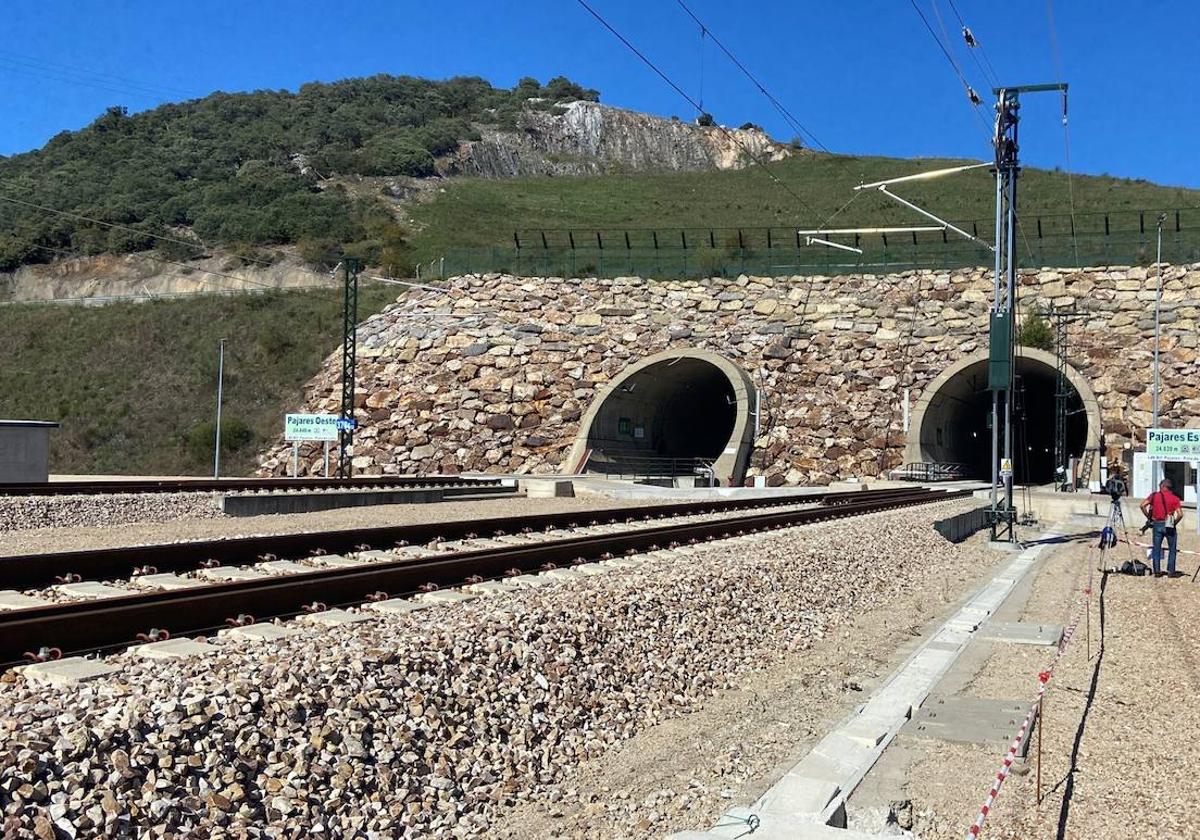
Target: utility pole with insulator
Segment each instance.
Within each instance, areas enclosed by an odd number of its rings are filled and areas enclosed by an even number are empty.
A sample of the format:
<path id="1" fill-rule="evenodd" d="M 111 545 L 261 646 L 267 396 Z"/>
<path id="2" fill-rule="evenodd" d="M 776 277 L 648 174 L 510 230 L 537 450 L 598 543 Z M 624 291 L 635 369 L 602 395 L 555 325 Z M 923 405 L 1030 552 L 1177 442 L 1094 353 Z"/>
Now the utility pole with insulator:
<path id="1" fill-rule="evenodd" d="M 1060 91 L 1065 99 L 1068 86 L 1064 83 L 994 88 L 997 99 L 994 137 L 996 192 L 994 301 L 990 316 L 989 363 L 988 386 L 993 398 L 991 419 L 992 461 L 990 518 L 992 540 L 1015 541 L 1015 507 L 1013 503 L 1013 439 L 1012 432 L 1014 357 L 1014 324 L 1017 260 L 1016 248 L 1018 155 L 1018 126 L 1021 93 Z"/>

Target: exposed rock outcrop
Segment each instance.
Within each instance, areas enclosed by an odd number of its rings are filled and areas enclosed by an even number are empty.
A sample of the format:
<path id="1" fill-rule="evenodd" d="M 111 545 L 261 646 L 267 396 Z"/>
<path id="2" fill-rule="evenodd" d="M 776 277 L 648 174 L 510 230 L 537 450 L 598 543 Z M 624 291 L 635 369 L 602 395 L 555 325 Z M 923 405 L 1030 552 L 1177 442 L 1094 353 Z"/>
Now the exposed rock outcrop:
<path id="1" fill-rule="evenodd" d="M 138 296 L 167 296 L 200 292 L 241 292 L 268 289 L 291 289 L 333 285 L 335 280 L 308 266 L 298 259 L 285 259 L 271 265 L 245 264 L 235 257 L 216 254 L 184 264 L 156 260 L 147 254 L 105 255 L 68 258 L 49 263 L 23 266 L 10 274 L 0 273 L 0 298 L 18 301 L 89 300 L 99 301 L 106 298 Z"/>
<path id="2" fill-rule="evenodd" d="M 791 147 L 777 143 L 759 129 L 725 129 L 714 126 L 707 127 L 579 100 L 566 106 L 564 114 L 533 110 L 522 112 L 517 132 L 484 128 L 480 140 L 464 142 L 456 153 L 440 161 L 443 175 L 461 174 L 497 178 L 537 175 L 583 175 L 622 171 L 696 171 L 740 168 L 752 162 L 752 156 L 774 162 L 795 153 Z"/>
<path id="3" fill-rule="evenodd" d="M 904 450 L 900 392 L 910 384 L 912 400 L 952 363 L 986 347 L 990 270 L 912 271 L 900 274 L 665 281 L 468 276 L 453 279 L 444 293 L 428 292 L 406 298 L 360 325 L 358 432 L 354 468 L 367 473 L 503 472 L 548 473 L 561 470 L 583 413 L 601 387 L 632 362 L 669 348 L 697 347 L 723 354 L 745 369 L 763 395 L 763 417 L 750 472 L 766 474 L 772 483 L 825 483 L 841 477 L 871 475 L 900 463 Z M 1146 298 L 1154 286 L 1145 268 L 1046 270 L 1021 273 L 1023 307 L 1075 306 L 1088 314 L 1072 333 L 1071 362 L 1097 395 L 1110 453 L 1149 423 L 1153 320 Z M 1162 414 L 1170 426 L 1200 425 L 1197 319 L 1200 315 L 1200 265 L 1165 269 Z M 334 354 L 307 389 L 304 405 L 309 410 L 337 412 L 341 356 Z M 280 442 L 261 458 L 262 472 L 281 474 L 288 466 L 288 448 Z M 308 472 L 320 470 L 320 451 L 314 447 L 304 458 Z"/>

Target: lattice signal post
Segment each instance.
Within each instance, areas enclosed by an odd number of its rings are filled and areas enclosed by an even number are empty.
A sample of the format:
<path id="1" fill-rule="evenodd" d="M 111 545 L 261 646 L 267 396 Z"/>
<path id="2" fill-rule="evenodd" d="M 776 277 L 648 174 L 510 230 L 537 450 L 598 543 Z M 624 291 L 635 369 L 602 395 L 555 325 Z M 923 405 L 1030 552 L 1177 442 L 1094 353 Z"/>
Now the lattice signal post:
<path id="1" fill-rule="evenodd" d="M 990 515 L 992 540 L 1015 541 L 1015 507 L 1013 503 L 1013 437 L 1012 432 L 1013 396 L 1014 318 L 1016 286 L 1017 254 L 1016 248 L 1018 155 L 1018 134 L 1020 94 L 1057 91 L 1063 96 L 1065 120 L 1067 84 L 1061 83 L 996 88 L 996 117 L 994 137 L 996 192 L 994 301 L 990 319 L 989 388 L 993 393 L 992 418 L 992 481 Z M 1011 468 L 1001 473 L 1002 460 Z"/>
<path id="2" fill-rule="evenodd" d="M 356 373 L 356 336 L 358 297 L 358 260 L 348 257 L 342 260 L 344 286 L 343 304 L 342 391 L 339 430 L 339 455 L 337 471 L 338 478 L 350 478 L 352 473 L 351 459 L 349 453 L 354 434 L 354 412 Z"/>

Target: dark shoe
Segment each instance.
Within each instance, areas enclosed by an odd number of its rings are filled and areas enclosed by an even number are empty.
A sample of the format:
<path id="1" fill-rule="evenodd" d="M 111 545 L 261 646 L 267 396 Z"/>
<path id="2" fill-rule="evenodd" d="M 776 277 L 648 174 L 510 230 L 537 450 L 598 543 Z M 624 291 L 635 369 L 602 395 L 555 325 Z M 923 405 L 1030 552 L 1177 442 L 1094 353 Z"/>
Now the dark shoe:
<path id="1" fill-rule="evenodd" d="M 1176 571 L 1170 571 L 1167 576 L 1172 579 L 1179 578 L 1184 576 L 1182 572 Z"/>
<path id="2" fill-rule="evenodd" d="M 1165 577 L 1166 573 L 1159 571 L 1155 572 L 1153 572 L 1153 576 L 1157 578 Z"/>

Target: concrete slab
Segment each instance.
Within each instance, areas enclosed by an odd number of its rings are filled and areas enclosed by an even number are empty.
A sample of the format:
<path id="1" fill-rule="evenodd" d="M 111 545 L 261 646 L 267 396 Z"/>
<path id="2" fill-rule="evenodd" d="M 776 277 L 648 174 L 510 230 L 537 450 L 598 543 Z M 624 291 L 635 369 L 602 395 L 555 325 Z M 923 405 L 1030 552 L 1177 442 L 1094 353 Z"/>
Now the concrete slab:
<path id="1" fill-rule="evenodd" d="M 256 564 L 255 569 L 274 575 L 285 575 L 305 573 L 316 571 L 313 567 L 304 565 L 296 562 L 284 560 L 276 560 Z"/>
<path id="2" fill-rule="evenodd" d="M 58 660 L 32 664 L 13 669 L 33 683 L 56 686 L 72 685 L 108 676 L 121 670 L 101 661 L 79 657 L 71 657 Z"/>
<path id="3" fill-rule="evenodd" d="M 424 601 L 432 603 L 457 603 L 472 600 L 480 596 L 475 593 L 458 590 L 448 589 L 424 593 L 414 596 L 414 600 Z"/>
<path id="4" fill-rule="evenodd" d="M 976 636 L 981 640 L 1019 644 L 1054 646 L 1058 644 L 1062 637 L 1064 629 L 1061 625 L 1020 622 L 993 622 L 982 625 Z"/>
<path id="5" fill-rule="evenodd" d="M 16 590 L 0 590 L 0 611 L 4 611 L 51 605 L 51 601 L 44 599 L 26 595 Z"/>
<path id="6" fill-rule="evenodd" d="M 325 555 L 310 557 L 310 561 L 324 567 L 337 568 L 345 568 L 365 565 L 371 561 L 357 557 L 348 557 L 338 554 Z"/>
<path id="7" fill-rule="evenodd" d="M 586 577 L 606 575 L 612 573 L 612 567 L 607 567 L 600 563 L 589 563 L 571 567 Z"/>
<path id="8" fill-rule="evenodd" d="M 54 587 L 56 591 L 69 596 L 82 599 L 102 599 L 119 597 L 136 594 L 136 590 L 95 582 L 86 581 L 67 584 L 61 584 Z"/>
<path id="9" fill-rule="evenodd" d="M 342 609 L 331 609 L 325 611 L 305 614 L 298 617 L 294 620 L 328 627 L 341 626 L 369 621 L 371 617 L 358 613 L 352 613 Z"/>
<path id="10" fill-rule="evenodd" d="M 241 641 L 274 641 L 280 639 L 302 635 L 303 631 L 297 627 L 265 623 L 231 628 L 219 631 L 218 636 Z"/>
<path id="11" fill-rule="evenodd" d="M 543 573 L 543 576 L 555 580 L 579 580 L 589 576 L 573 567 L 571 568 L 562 568 L 550 570 Z"/>
<path id="12" fill-rule="evenodd" d="M 599 562 L 610 567 L 619 569 L 628 568 L 637 568 L 643 565 L 644 561 L 640 559 L 628 558 L 612 558 L 614 559 L 603 560 Z"/>
<path id="13" fill-rule="evenodd" d="M 532 588 L 546 587 L 554 582 L 540 575 L 528 574 L 524 574 L 504 579 L 506 583 L 521 587 Z"/>
<path id="14" fill-rule="evenodd" d="M 217 652 L 218 647 L 205 642 L 186 638 L 179 638 L 144 644 L 131 648 L 131 652 L 148 659 L 179 659 L 205 655 Z"/>
<path id="15" fill-rule="evenodd" d="M 487 538 L 476 538 L 462 541 L 460 550 L 469 551 L 510 547 L 509 543 L 503 541 L 499 539 Z"/>
<path id="16" fill-rule="evenodd" d="M 246 568 L 231 566 L 216 566 L 216 567 L 201 569 L 196 572 L 197 577 L 206 580 L 222 582 L 245 580 L 255 580 L 269 577 L 268 573 L 251 568 Z"/>
<path id="17" fill-rule="evenodd" d="M 518 487 L 525 492 L 528 498 L 563 498 L 575 496 L 573 483 L 569 480 L 558 480 L 540 479 L 530 480 L 521 480 Z"/>
<path id="18" fill-rule="evenodd" d="M 1018 700 L 999 700 L 963 697 L 937 697 L 929 700 L 903 729 L 904 734 L 921 738 L 971 744 L 987 744 L 1000 748 L 1009 744 L 1029 709 L 1028 705 Z"/>
<path id="19" fill-rule="evenodd" d="M 882 742 L 890 733 L 893 728 L 899 721 L 886 717 L 874 715 L 860 715 L 839 729 L 840 733 L 851 740 L 869 748 L 873 748 Z"/>
<path id="20" fill-rule="evenodd" d="M 494 538 L 499 542 L 509 545 L 523 545 L 535 542 L 540 541 L 541 537 L 536 535 L 516 534 L 506 535 Z"/>
<path id="21" fill-rule="evenodd" d="M 827 778 L 812 778 L 793 773 L 787 774 L 768 791 L 754 806 L 758 811 L 772 813 L 787 817 L 795 817 L 807 814 L 815 818 L 840 794 L 840 787 L 838 783 Z"/>
<path id="22" fill-rule="evenodd" d="M 202 581 L 170 573 L 157 573 L 137 576 L 130 579 L 129 584 L 137 589 L 160 590 L 176 590 L 190 588 L 205 585 Z"/>
<path id="23" fill-rule="evenodd" d="M 485 581 L 480 583 L 470 584 L 462 588 L 467 591 L 476 594 L 486 596 L 493 596 L 509 594 L 523 587 L 516 585 L 512 585 L 505 581 Z"/>
<path id="24" fill-rule="evenodd" d="M 366 603 L 362 608 L 369 611 L 395 615 L 405 614 L 427 608 L 433 604 L 429 602 L 423 602 L 400 598 L 394 598 L 381 601 Z"/>

